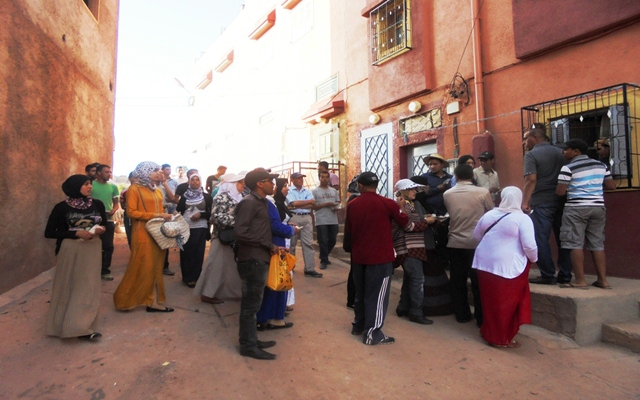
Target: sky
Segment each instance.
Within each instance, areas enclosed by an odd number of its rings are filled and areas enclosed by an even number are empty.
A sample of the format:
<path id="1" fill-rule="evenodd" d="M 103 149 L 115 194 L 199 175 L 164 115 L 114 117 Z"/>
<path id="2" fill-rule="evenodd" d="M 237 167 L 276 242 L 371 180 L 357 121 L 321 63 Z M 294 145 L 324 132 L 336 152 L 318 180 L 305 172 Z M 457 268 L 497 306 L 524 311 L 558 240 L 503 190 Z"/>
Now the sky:
<path id="1" fill-rule="evenodd" d="M 160 164 L 167 163 L 172 165 L 175 173 L 177 165 L 194 166 L 189 164 L 192 148 L 189 134 L 194 110 L 188 106 L 191 88 L 182 88 L 178 81 L 187 86 L 187 78 L 195 62 L 215 40 L 240 12 L 245 0 L 125 0 L 120 2 L 118 36 L 115 117 L 115 146 L 113 168 L 114 175 L 128 175 L 140 161 L 153 161 Z"/>

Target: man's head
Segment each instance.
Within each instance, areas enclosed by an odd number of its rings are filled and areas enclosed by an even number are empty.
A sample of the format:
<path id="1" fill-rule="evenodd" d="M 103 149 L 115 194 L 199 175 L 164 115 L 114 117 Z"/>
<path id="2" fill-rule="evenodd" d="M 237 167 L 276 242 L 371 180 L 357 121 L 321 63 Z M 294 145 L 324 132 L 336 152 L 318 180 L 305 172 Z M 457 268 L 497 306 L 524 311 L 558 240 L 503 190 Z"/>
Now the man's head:
<path id="1" fill-rule="evenodd" d="M 528 129 L 524 132 L 523 139 L 523 144 L 526 150 L 531 150 L 536 145 L 540 143 L 545 142 L 549 140 L 546 134 L 545 128 L 543 124 L 535 123 L 532 127 Z"/>
<path id="2" fill-rule="evenodd" d="M 182 178 L 184 174 L 184 170 L 183 167 L 178 167 L 178 170 L 177 171 L 180 178 Z"/>
<path id="3" fill-rule="evenodd" d="M 330 179 L 330 175 L 328 171 L 320 171 L 319 173 L 320 187 L 321 187 L 325 188 L 329 186 Z"/>
<path id="4" fill-rule="evenodd" d="M 194 174 L 198 174 L 199 171 L 196 169 L 189 169 L 186 174 L 187 176 L 187 178 L 189 178 Z"/>
<path id="5" fill-rule="evenodd" d="M 488 151 L 483 151 L 478 157 L 481 166 L 485 172 L 489 172 L 493 171 L 494 161 L 494 154 Z"/>
<path id="6" fill-rule="evenodd" d="M 610 157 L 610 142 L 608 138 L 603 138 L 605 139 L 600 139 L 595 142 L 594 145 L 600 159 L 604 159 L 608 160 Z"/>
<path id="7" fill-rule="evenodd" d="M 329 170 L 329 166 L 328 162 L 324 161 L 320 161 L 318 164 L 318 170 L 319 174 L 323 171 L 327 171 Z"/>
<path id="8" fill-rule="evenodd" d="M 431 173 L 436 174 L 440 174 L 447 165 L 448 167 L 448 161 L 444 157 L 437 153 L 432 153 L 424 158 L 423 162 L 428 166 Z"/>
<path id="9" fill-rule="evenodd" d="M 379 179 L 375 173 L 368 171 L 366 171 L 361 173 L 357 179 L 358 186 L 358 190 L 360 193 L 369 192 L 375 192 L 379 183 Z"/>
<path id="10" fill-rule="evenodd" d="M 166 178 L 169 179 L 172 171 L 171 165 L 167 164 L 163 164 L 161 167 L 161 169 Z"/>
<path id="11" fill-rule="evenodd" d="M 96 179 L 96 171 L 97 167 L 101 164 L 97 163 L 91 163 L 93 164 L 88 164 L 85 168 L 85 172 L 88 177 L 92 180 Z"/>
<path id="12" fill-rule="evenodd" d="M 564 143 L 563 153 L 564 159 L 570 160 L 579 155 L 586 154 L 588 150 L 588 145 L 583 141 L 579 139 L 572 139 Z"/>
<path id="13" fill-rule="evenodd" d="M 217 173 L 216 175 L 218 178 L 226 173 L 227 169 L 227 167 L 223 165 L 219 165 L 217 169 Z"/>
<path id="14" fill-rule="evenodd" d="M 462 164 L 457 166 L 454 170 L 454 174 L 458 182 L 465 181 L 470 181 L 474 178 L 473 169 L 472 167 L 466 164 Z"/>
<path id="15" fill-rule="evenodd" d="M 298 190 L 303 186 L 303 182 L 306 175 L 303 174 L 298 172 L 295 172 L 291 174 L 290 179 L 292 183 Z"/>
<path id="16" fill-rule="evenodd" d="M 246 185 L 250 190 L 254 191 L 263 197 L 267 195 L 273 195 L 275 188 L 275 180 L 278 176 L 278 174 L 270 174 L 266 169 L 262 168 L 257 168 L 247 173 L 244 179 Z"/>
<path id="17" fill-rule="evenodd" d="M 111 177 L 111 168 L 110 166 L 105 164 L 100 164 L 96 169 L 96 178 L 99 182 L 103 183 L 108 181 Z"/>

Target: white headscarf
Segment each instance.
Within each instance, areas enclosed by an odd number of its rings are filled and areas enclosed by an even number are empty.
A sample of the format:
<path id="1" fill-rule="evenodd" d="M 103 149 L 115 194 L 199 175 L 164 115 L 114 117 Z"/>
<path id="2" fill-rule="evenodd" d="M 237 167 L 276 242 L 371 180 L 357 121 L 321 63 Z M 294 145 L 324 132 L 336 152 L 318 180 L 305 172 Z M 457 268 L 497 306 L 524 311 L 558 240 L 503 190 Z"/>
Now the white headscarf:
<path id="1" fill-rule="evenodd" d="M 244 179 L 244 175 L 237 175 L 230 173 L 222 176 L 221 179 L 222 183 L 219 184 L 218 189 L 216 196 L 217 197 L 227 192 L 230 197 L 237 202 L 239 202 L 243 199 L 242 193 L 238 192 L 236 184 L 243 179 Z"/>
<path id="2" fill-rule="evenodd" d="M 522 212 L 521 208 L 522 202 L 522 191 L 518 188 L 513 186 L 509 186 L 502 189 L 501 194 L 501 202 L 497 210 L 505 213 Z"/>

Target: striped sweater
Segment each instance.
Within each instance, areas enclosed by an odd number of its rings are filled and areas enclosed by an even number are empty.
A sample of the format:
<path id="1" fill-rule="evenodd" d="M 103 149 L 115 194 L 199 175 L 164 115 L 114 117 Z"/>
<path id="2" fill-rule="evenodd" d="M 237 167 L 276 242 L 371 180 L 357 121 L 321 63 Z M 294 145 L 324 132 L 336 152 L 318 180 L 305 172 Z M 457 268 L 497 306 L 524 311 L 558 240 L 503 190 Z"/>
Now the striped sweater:
<path id="1" fill-rule="evenodd" d="M 564 207 L 604 207 L 603 186 L 604 180 L 612 179 L 611 174 L 606 165 L 599 161 L 590 158 L 586 155 L 578 155 L 572 159 L 570 163 L 562 167 L 561 171 L 558 177 L 558 184 L 568 185 L 567 190 L 567 201 Z"/>

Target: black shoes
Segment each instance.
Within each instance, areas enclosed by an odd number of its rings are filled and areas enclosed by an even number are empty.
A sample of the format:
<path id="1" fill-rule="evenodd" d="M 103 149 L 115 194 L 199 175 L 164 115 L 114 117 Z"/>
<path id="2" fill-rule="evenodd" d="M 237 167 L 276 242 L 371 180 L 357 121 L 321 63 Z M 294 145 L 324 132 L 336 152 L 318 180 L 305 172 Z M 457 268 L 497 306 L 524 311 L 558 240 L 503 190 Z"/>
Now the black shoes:
<path id="1" fill-rule="evenodd" d="M 393 337 L 385 336 L 383 339 L 375 343 L 371 343 L 371 345 L 387 344 L 391 344 L 395 343 L 395 338 Z"/>
<path id="2" fill-rule="evenodd" d="M 102 334 L 98 332 L 94 332 L 94 333 L 87 335 L 79 336 L 78 339 L 90 341 L 95 341 L 102 337 Z"/>
<path id="3" fill-rule="evenodd" d="M 410 315 L 409 318 L 409 320 L 415 323 L 421 324 L 424 325 L 429 325 L 433 324 L 433 321 L 424 317 L 425 316 L 418 316 Z"/>
<path id="4" fill-rule="evenodd" d="M 169 268 L 164 268 L 163 271 L 163 275 L 171 276 L 175 275 L 175 272 L 170 270 Z"/>
<path id="5" fill-rule="evenodd" d="M 262 341 L 258 340 L 257 343 L 257 347 L 260 349 L 264 349 L 272 347 L 276 345 L 276 341 Z"/>
<path id="6" fill-rule="evenodd" d="M 362 335 L 364 333 L 364 329 L 360 328 L 355 327 L 357 326 L 352 326 L 351 334 L 354 335 Z"/>
<path id="7" fill-rule="evenodd" d="M 325 263 L 321 263 L 319 269 L 324 270 L 328 269 L 327 268 L 327 264 Z"/>
<path id="8" fill-rule="evenodd" d="M 243 356 L 261 360 L 272 360 L 276 359 L 276 355 L 268 352 L 258 347 L 257 347 L 253 349 L 244 350 L 240 350 L 240 354 Z"/>
<path id="9" fill-rule="evenodd" d="M 471 321 L 473 318 L 473 316 L 469 315 L 470 316 L 457 317 L 456 315 L 456 321 L 459 323 L 465 323 Z"/>
<path id="10" fill-rule="evenodd" d="M 354 308 L 354 304 L 352 303 L 347 303 L 346 306 L 348 309 L 352 309 L 353 310 Z"/>
<path id="11" fill-rule="evenodd" d="M 549 278 L 540 276 L 541 277 L 533 278 L 529 279 L 529 283 L 537 284 L 552 285 L 556 284 L 557 280 L 553 277 Z"/>
<path id="12" fill-rule="evenodd" d="M 403 317 L 408 315 L 408 311 L 399 309 L 396 309 L 396 313 L 398 317 Z"/>
<path id="13" fill-rule="evenodd" d="M 168 307 L 164 307 L 164 309 L 160 309 L 147 306 L 146 308 L 146 312 L 152 313 L 155 312 L 163 312 L 165 313 L 172 312 L 175 310 L 172 308 Z"/>
<path id="14" fill-rule="evenodd" d="M 314 270 L 310 270 L 312 271 L 306 271 L 304 272 L 304 276 L 308 277 L 321 278 L 323 277 L 323 274 L 318 272 Z"/>

